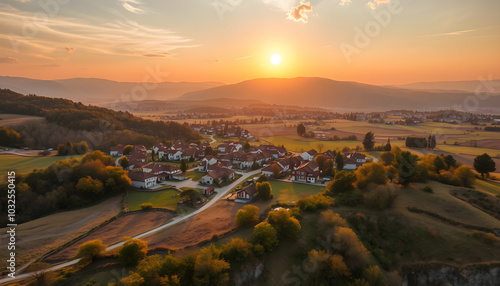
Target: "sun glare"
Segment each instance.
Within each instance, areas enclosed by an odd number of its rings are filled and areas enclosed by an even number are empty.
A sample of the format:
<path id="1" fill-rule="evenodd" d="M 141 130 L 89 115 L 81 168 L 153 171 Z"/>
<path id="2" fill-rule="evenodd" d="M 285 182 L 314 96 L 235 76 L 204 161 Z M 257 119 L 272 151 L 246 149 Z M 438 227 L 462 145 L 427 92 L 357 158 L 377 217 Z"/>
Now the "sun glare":
<path id="1" fill-rule="evenodd" d="M 281 63 L 282 59 L 280 55 L 278 54 L 273 54 L 270 58 L 270 62 L 274 65 L 279 65 Z"/>

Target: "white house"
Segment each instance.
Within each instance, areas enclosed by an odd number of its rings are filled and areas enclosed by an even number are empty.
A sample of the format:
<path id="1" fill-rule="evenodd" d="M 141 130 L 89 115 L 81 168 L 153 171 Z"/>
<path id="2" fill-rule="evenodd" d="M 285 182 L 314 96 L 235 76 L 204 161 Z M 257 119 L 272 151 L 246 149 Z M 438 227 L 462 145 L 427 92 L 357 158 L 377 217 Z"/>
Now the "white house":
<path id="1" fill-rule="evenodd" d="M 313 149 L 310 150 L 305 152 L 303 152 L 300 156 L 304 159 L 302 160 L 309 161 L 313 161 L 315 157 L 316 157 L 318 153 Z"/>
<path id="2" fill-rule="evenodd" d="M 262 174 L 268 177 L 269 178 L 273 178 L 275 177 L 275 173 L 276 171 L 279 175 L 280 174 L 283 172 L 283 169 L 280 164 L 274 163 L 272 164 L 271 164 L 262 169 Z"/>
<path id="3" fill-rule="evenodd" d="M 198 171 L 201 172 L 207 172 L 210 166 L 214 165 L 218 163 L 218 160 L 214 157 L 210 155 L 209 155 L 202 159 L 198 167 Z"/>
<path id="4" fill-rule="evenodd" d="M 316 183 L 319 179 L 319 174 L 320 174 L 318 165 L 314 162 L 311 161 L 300 166 L 294 171 L 292 172 L 291 181 L 303 182 L 306 183 Z"/>
<path id="5" fill-rule="evenodd" d="M 364 154 L 358 153 L 346 153 L 344 156 L 344 165 L 343 169 L 346 170 L 354 170 L 362 166 L 366 163 L 366 157 Z"/>
<path id="6" fill-rule="evenodd" d="M 123 154 L 124 146 L 119 145 L 119 146 L 110 147 L 110 155 L 113 156 L 123 156 Z"/>
<path id="7" fill-rule="evenodd" d="M 178 150 L 169 150 L 168 153 L 168 160 L 174 161 L 178 161 L 182 159 L 182 151 Z"/>
<path id="8" fill-rule="evenodd" d="M 134 171 L 129 173 L 128 175 L 132 182 L 131 186 L 137 188 L 150 188 L 157 185 L 157 176 L 153 174 L 148 173 L 141 171 Z"/>
<path id="9" fill-rule="evenodd" d="M 217 169 L 210 172 L 203 176 L 200 183 L 210 185 L 216 183 L 217 179 L 219 183 L 224 183 L 226 178 L 230 181 L 234 180 L 235 174 L 235 172 L 229 169 L 225 168 L 217 168 Z"/>
<path id="10" fill-rule="evenodd" d="M 250 202 L 256 198 L 258 194 L 254 184 L 251 185 L 237 192 L 237 200 L 236 198 L 235 202 L 247 203 Z"/>

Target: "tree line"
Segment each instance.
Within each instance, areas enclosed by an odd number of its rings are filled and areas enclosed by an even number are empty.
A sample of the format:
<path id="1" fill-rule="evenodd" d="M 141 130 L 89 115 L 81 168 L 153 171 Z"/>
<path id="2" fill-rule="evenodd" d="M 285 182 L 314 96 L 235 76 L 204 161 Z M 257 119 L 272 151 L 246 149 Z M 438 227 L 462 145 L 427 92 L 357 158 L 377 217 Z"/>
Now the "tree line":
<path id="1" fill-rule="evenodd" d="M 96 132 L 107 138 L 119 136 L 119 132 L 126 132 L 133 137 L 139 137 L 140 140 L 147 141 L 148 137 L 155 141 L 179 140 L 190 141 L 200 139 L 201 135 L 188 126 L 174 122 L 168 122 L 148 120 L 137 117 L 127 112 L 117 111 L 95 106 L 85 105 L 80 102 L 77 103 L 67 99 L 53 98 L 31 95 L 26 96 L 6 89 L 0 89 L 0 100 L 3 102 L 0 108 L 0 112 L 38 116 L 44 117 L 48 123 L 53 123 L 72 130 L 78 130 L 88 133 Z M 98 142 L 98 145 L 104 145 L 106 142 Z M 110 141 L 113 139 L 108 139 L 100 141 Z M 139 143 L 145 145 L 150 142 Z M 147 136 L 144 138 L 140 138 L 140 136 Z M 90 145 L 94 142 L 88 142 Z"/>
<path id="2" fill-rule="evenodd" d="M 126 171 L 119 167 L 114 166 L 114 159 L 104 154 L 100 151 L 94 151 L 79 159 L 68 159 L 59 161 L 44 169 L 35 169 L 32 173 L 16 176 L 16 209 L 17 221 L 20 223 L 35 219 L 59 211 L 73 209 L 95 203 L 105 198 L 119 194 L 124 193 L 131 183 Z M 0 199 L 2 212 L 6 212 L 6 197 Z M 2 188 L 8 189 L 4 184 Z"/>

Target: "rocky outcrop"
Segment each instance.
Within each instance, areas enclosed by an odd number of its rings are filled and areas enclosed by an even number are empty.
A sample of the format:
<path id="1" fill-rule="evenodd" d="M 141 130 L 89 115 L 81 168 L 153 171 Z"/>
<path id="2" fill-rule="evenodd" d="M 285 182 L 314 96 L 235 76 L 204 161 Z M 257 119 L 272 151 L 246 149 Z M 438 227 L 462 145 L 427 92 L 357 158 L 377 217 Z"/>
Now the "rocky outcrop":
<path id="1" fill-rule="evenodd" d="M 500 267 L 497 266 L 489 269 L 460 269 L 449 267 L 444 267 L 434 270 L 425 270 L 413 272 L 408 272 L 404 277 L 402 285 L 405 286 L 496 286 L 500 285 Z"/>

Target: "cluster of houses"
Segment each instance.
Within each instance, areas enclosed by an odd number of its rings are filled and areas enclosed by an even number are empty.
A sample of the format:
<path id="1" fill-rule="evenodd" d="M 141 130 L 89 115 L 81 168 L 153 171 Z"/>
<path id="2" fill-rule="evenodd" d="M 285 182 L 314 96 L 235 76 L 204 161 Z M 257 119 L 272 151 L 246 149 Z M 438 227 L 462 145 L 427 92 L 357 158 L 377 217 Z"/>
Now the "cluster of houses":
<path id="1" fill-rule="evenodd" d="M 143 145 L 135 145 L 129 154 L 125 155 L 129 162 L 129 166 L 123 169 L 129 170 L 128 176 L 132 181 L 132 186 L 138 188 L 150 188 L 156 186 L 159 182 L 167 180 L 183 180 L 187 178 L 186 174 L 182 172 L 179 167 L 167 164 L 159 164 L 148 161 L 148 156 L 152 155 L 153 151 L 148 149 Z M 156 145 L 152 148 L 157 155 L 159 159 L 168 158 L 170 154 L 179 155 L 179 157 L 170 157 L 174 160 L 190 159 L 187 154 L 194 154 L 202 156 L 205 148 L 210 145 L 202 144 L 188 144 L 179 140 L 174 142 L 171 148 L 167 148 L 161 143 Z M 120 157 L 124 155 L 125 146 L 119 145 L 110 147 L 110 155 L 116 157 Z"/>
<path id="2" fill-rule="evenodd" d="M 178 140 L 173 143 L 170 148 L 160 143 L 153 146 L 152 150 L 148 150 L 142 145 L 136 145 L 126 156 L 129 160 L 129 165 L 126 169 L 130 170 L 129 176 L 132 181 L 132 186 L 138 188 L 150 188 L 165 180 L 183 180 L 187 178 L 186 174 L 181 171 L 179 167 L 167 164 L 160 164 L 148 161 L 148 155 L 155 154 L 158 158 L 172 161 L 185 160 L 199 160 L 198 171 L 206 174 L 202 176 L 200 183 L 208 185 L 221 185 L 234 180 L 236 173 L 232 168 L 241 170 L 262 168 L 262 173 L 271 178 L 280 178 L 290 174 L 290 181 L 305 183 L 319 183 L 321 171 L 314 160 L 319 154 L 334 161 L 336 153 L 330 150 L 320 153 L 313 149 L 304 152 L 299 155 L 287 156 L 287 148 L 271 145 L 249 146 L 244 142 L 224 141 L 215 148 L 216 155 L 205 155 L 205 150 L 210 144 L 206 141 L 201 144 L 188 143 Z M 355 170 L 367 162 L 367 158 L 363 153 L 344 153 L 344 170 Z M 120 158 L 124 153 L 124 146 L 115 146 L 110 148 L 110 155 Z M 239 199 L 249 199 L 257 193 L 251 188 L 246 188 Z"/>
<path id="3" fill-rule="evenodd" d="M 144 145 L 135 145 L 130 153 L 126 155 L 126 156 L 129 161 L 129 167 L 125 169 L 127 169 L 131 170 L 145 165 L 148 163 L 148 156 L 151 152 L 150 150 L 148 151 Z M 116 157 L 120 157 L 124 155 L 124 149 L 125 147 L 121 145 L 117 145 L 119 146 L 110 147 L 110 155 Z"/>
<path id="4" fill-rule="evenodd" d="M 132 187 L 139 188 L 150 188 L 156 186 L 159 182 L 167 180 L 183 180 L 187 179 L 186 174 L 181 172 L 180 168 L 176 166 L 165 164 L 149 163 L 140 167 L 132 169 L 128 174 L 129 177 L 132 181 Z"/>
<path id="5" fill-rule="evenodd" d="M 318 166 L 315 162 L 315 158 L 319 155 L 323 155 L 328 159 L 335 160 L 335 153 L 330 150 L 320 153 L 313 149 L 302 153 L 299 155 L 286 158 L 280 159 L 262 169 L 262 173 L 268 177 L 274 178 L 283 176 L 285 174 L 291 173 L 290 180 L 295 182 L 308 183 L 318 183 L 321 173 Z M 363 154 L 355 152 L 357 153 L 348 153 L 344 154 L 344 163 L 343 170 L 354 170 L 360 167 L 367 162 L 367 157 Z"/>
<path id="6" fill-rule="evenodd" d="M 246 152 L 243 148 L 245 143 L 241 142 L 227 141 L 217 145 L 218 156 L 216 157 L 209 155 L 205 156 L 200 162 L 198 167 L 198 171 L 208 173 L 202 177 L 201 182 L 203 184 L 221 184 L 234 179 L 235 172 L 231 169 L 235 168 L 245 170 L 245 169 L 260 168 L 272 160 L 286 157 L 287 151 L 285 148 L 272 145 L 251 146 Z"/>
<path id="7" fill-rule="evenodd" d="M 227 129 L 224 125 L 219 125 L 215 126 L 200 124 L 191 124 L 190 127 L 202 134 L 211 135 L 217 134 L 223 137 L 229 138 L 233 137 L 237 137 L 249 141 L 254 141 L 255 137 L 249 130 L 241 128 L 242 127 L 228 126 Z"/>
<path id="8" fill-rule="evenodd" d="M 194 161 L 204 157 L 205 148 L 211 145 L 207 140 L 200 144 L 192 143 L 187 143 L 181 140 L 178 140 L 173 143 L 171 147 L 166 147 L 163 143 L 159 143 L 153 146 L 153 149 L 159 160 L 179 161 L 183 160 L 188 161 Z"/>

